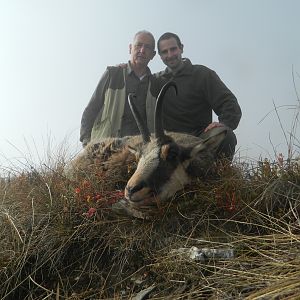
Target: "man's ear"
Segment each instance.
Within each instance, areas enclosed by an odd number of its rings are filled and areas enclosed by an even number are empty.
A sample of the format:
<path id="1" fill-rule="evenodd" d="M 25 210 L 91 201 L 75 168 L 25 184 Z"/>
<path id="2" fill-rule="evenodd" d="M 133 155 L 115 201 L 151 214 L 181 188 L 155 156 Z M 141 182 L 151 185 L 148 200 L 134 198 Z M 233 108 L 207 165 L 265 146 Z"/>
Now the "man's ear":
<path id="1" fill-rule="evenodd" d="M 132 48 L 132 44 L 129 44 L 129 54 L 131 54 Z"/>
<path id="2" fill-rule="evenodd" d="M 182 43 L 180 48 L 183 54 L 183 50 L 184 46 Z"/>

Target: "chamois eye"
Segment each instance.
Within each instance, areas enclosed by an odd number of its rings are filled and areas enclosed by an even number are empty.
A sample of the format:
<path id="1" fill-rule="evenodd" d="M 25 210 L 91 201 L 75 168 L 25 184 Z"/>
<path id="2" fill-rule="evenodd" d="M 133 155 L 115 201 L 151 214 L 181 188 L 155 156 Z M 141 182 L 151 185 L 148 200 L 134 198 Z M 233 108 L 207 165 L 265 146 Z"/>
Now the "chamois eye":
<path id="1" fill-rule="evenodd" d="M 179 155 L 179 147 L 178 149 L 177 145 L 173 144 L 175 145 L 170 145 L 169 152 L 168 150 L 167 160 L 172 161 L 172 160 L 176 160 L 176 159 Z"/>

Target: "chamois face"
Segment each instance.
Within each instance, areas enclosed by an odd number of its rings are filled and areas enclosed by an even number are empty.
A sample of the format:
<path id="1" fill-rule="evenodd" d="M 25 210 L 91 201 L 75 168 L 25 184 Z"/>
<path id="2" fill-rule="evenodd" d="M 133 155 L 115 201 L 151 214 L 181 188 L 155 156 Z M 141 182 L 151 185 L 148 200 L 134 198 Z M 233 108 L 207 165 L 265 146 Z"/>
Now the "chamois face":
<path id="1" fill-rule="evenodd" d="M 202 172 L 203 170 L 198 171 L 208 166 L 214 162 L 211 158 L 226 135 L 226 127 L 215 128 L 211 130 L 208 138 L 204 140 L 188 135 L 184 135 L 184 140 L 181 134 L 166 135 L 162 125 L 162 106 L 164 96 L 169 87 L 173 86 L 177 92 L 176 84 L 173 82 L 168 82 L 162 89 L 157 99 L 155 111 L 155 127 L 154 138 L 151 139 L 150 133 L 133 102 L 133 94 L 128 97 L 129 104 L 142 136 L 144 145 L 136 171 L 129 180 L 125 189 L 125 197 L 130 204 L 137 206 L 142 206 L 166 200 L 171 197 L 179 190 L 189 183 L 192 177 Z"/>
<path id="2" fill-rule="evenodd" d="M 177 190 L 181 189 L 189 182 L 189 178 L 184 170 L 183 162 L 187 160 L 188 158 L 183 148 L 179 146 L 173 141 L 171 141 L 165 144 L 161 144 L 155 139 L 144 146 L 137 168 L 135 172 L 128 182 L 125 191 L 125 196 L 128 200 L 141 205 L 149 204 L 171 197 Z"/>
<path id="3" fill-rule="evenodd" d="M 226 132 L 226 128 L 220 128 L 213 130 L 211 136 L 205 140 L 198 139 L 198 142 L 191 145 L 181 145 L 176 142 L 176 133 L 174 139 L 166 135 L 167 141 L 161 143 L 158 139 L 154 139 L 145 145 L 141 154 L 136 171 L 129 180 L 125 189 L 125 198 L 131 203 L 136 206 L 142 206 L 151 204 L 157 202 L 162 202 L 172 197 L 177 191 L 181 189 L 190 182 L 192 178 L 198 174 L 204 174 L 207 169 L 212 165 L 215 151 L 225 136 Z M 192 141 L 196 138 L 190 137 Z M 190 136 L 186 135 L 187 140 Z"/>

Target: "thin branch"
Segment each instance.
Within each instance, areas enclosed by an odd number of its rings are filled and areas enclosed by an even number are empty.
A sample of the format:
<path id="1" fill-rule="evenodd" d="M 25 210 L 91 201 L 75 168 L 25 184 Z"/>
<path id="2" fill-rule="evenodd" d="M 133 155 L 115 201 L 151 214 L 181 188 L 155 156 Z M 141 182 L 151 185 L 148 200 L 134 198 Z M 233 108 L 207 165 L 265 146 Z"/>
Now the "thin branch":
<path id="1" fill-rule="evenodd" d="M 3 214 L 7 215 L 6 216 L 8 220 L 13 227 L 15 231 L 16 232 L 18 237 L 23 245 L 24 243 L 24 242 L 17 228 L 9 214 L 7 212 Z"/>
<path id="2" fill-rule="evenodd" d="M 51 294 L 47 296 L 47 298 L 51 295 L 53 295 L 53 291 L 50 290 L 44 287 L 39 284 L 34 280 L 33 279 L 30 274 L 29 276 L 28 276 L 31 281 L 37 286 L 45 291 L 50 293 Z"/>

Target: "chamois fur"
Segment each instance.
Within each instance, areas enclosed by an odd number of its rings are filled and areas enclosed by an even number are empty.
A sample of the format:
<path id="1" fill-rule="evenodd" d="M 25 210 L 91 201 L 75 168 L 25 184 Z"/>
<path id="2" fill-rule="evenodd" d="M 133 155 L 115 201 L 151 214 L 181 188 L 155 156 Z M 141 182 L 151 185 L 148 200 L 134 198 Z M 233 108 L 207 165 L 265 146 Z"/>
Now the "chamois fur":
<path id="1" fill-rule="evenodd" d="M 107 170 L 114 168 L 116 163 L 123 164 L 130 159 L 136 158 L 138 163 L 135 172 L 128 181 L 124 193 L 126 203 L 134 209 L 160 202 L 165 201 L 173 196 L 179 190 L 191 182 L 192 178 L 205 176 L 215 161 L 215 154 L 220 144 L 226 136 L 227 128 L 223 127 L 214 128 L 208 132 L 208 136 L 205 140 L 188 134 L 170 132 L 165 134 L 162 124 L 162 102 L 167 89 L 171 86 L 176 87 L 175 82 L 169 82 L 162 89 L 157 99 L 155 115 L 155 132 L 152 136 L 131 100 L 131 95 L 128 100 L 131 108 L 142 136 L 137 136 L 118 138 L 110 138 L 98 141 L 92 141 L 71 163 L 68 171 L 69 175 L 78 170 L 101 167 Z"/>

